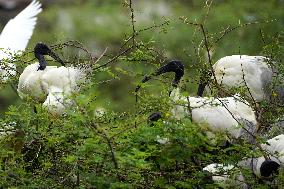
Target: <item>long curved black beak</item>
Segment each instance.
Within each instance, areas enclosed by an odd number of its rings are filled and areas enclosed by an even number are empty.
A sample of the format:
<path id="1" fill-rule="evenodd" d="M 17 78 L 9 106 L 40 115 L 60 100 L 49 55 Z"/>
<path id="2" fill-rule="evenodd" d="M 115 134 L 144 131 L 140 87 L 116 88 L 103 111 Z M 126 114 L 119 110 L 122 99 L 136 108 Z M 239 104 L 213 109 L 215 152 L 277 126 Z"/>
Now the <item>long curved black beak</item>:
<path id="1" fill-rule="evenodd" d="M 65 66 L 65 64 L 61 58 L 56 54 L 52 51 L 50 51 L 48 55 L 58 62 L 63 66 Z"/>
<path id="2" fill-rule="evenodd" d="M 172 61 L 171 61 L 167 64 L 163 66 L 158 69 L 153 73 L 148 76 L 145 76 L 141 82 L 142 83 L 144 83 L 150 80 L 153 76 L 157 76 L 162 74 L 165 73 L 169 72 L 173 72 L 175 73 L 175 77 L 173 81 L 172 82 L 172 86 L 176 88 L 179 83 L 181 78 L 183 77 L 184 73 L 184 66 L 182 62 L 178 60 L 174 60 Z M 140 84 L 136 87 L 135 92 L 138 92 L 141 87 L 141 84 Z"/>
<path id="3" fill-rule="evenodd" d="M 35 47 L 34 48 L 34 52 L 35 56 L 38 60 L 40 65 L 38 69 L 39 70 L 44 70 L 46 68 L 47 64 L 46 59 L 45 61 L 44 55 L 48 55 L 54 59 L 62 65 L 65 66 L 65 65 L 62 59 L 49 48 L 46 44 L 42 43 L 37 43 Z"/>

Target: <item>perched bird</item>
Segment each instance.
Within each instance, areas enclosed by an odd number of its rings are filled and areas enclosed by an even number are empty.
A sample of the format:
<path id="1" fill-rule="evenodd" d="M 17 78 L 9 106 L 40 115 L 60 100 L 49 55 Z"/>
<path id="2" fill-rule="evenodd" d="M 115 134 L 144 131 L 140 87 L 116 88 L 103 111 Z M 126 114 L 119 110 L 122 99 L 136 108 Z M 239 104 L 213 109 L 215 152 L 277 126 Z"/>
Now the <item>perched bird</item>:
<path id="1" fill-rule="evenodd" d="M 268 153 L 267 159 L 263 156 L 251 158 L 247 158 L 237 163 L 237 166 L 230 165 L 216 164 L 211 164 L 202 169 L 204 171 L 208 171 L 212 175 L 211 179 L 216 182 L 225 182 L 230 180 L 228 172 L 234 169 L 239 169 L 240 167 L 252 170 L 253 174 L 266 183 L 270 183 L 273 179 L 272 175 L 277 175 L 279 172 L 279 168 L 284 165 L 284 135 L 282 134 L 266 141 L 266 143 L 261 144 L 262 149 Z M 244 178 L 239 170 L 239 178 Z"/>
<path id="2" fill-rule="evenodd" d="M 273 158 L 277 159 L 276 161 L 280 163 L 282 165 L 284 165 L 284 134 L 282 134 L 270 139 L 265 143 L 261 145 L 263 149 L 270 153 L 271 158 Z"/>
<path id="3" fill-rule="evenodd" d="M 237 94 L 232 97 L 221 98 L 205 97 L 204 98 L 198 97 L 182 97 L 176 98 L 173 100 L 182 101 L 184 105 L 176 105 L 172 111 L 176 118 L 181 119 L 184 115 L 185 112 L 188 116 L 189 114 L 188 108 L 186 107 L 189 101 L 191 111 L 192 121 L 198 123 L 204 123 L 208 124 L 209 129 L 214 132 L 227 132 L 236 139 L 242 137 L 246 136 L 246 138 L 252 140 L 249 134 L 255 132 L 257 121 L 254 112 L 251 107 L 247 105 L 247 102 L 243 101 Z"/>
<path id="4" fill-rule="evenodd" d="M 272 156 L 267 159 L 265 157 L 261 156 L 261 157 L 248 158 L 243 160 L 238 163 L 238 166 L 248 169 L 252 170 L 253 173 L 259 178 L 264 178 L 262 179 L 270 178 L 273 174 L 277 174 L 280 167 L 280 164 L 278 160 Z"/>
<path id="5" fill-rule="evenodd" d="M 257 158 L 250 158 L 242 161 L 238 163 L 237 164 L 236 166 L 232 165 L 218 164 L 214 163 L 207 166 L 203 168 L 203 171 L 208 173 L 212 177 L 206 182 L 211 183 L 211 181 L 213 181 L 223 187 L 226 186 L 226 188 L 235 186 L 234 187 L 246 189 L 250 188 L 246 183 L 245 177 L 243 175 L 240 168 L 242 168 L 252 170 L 253 174 L 257 176 L 257 178 L 268 184 L 270 183 L 271 184 L 273 180 L 273 175 L 278 174 L 278 170 L 280 166 L 276 161 L 271 160 L 267 160 L 263 157 L 259 157 Z"/>
<path id="6" fill-rule="evenodd" d="M 183 96 L 180 93 L 178 86 L 180 80 L 184 74 L 184 65 L 179 61 L 172 61 L 158 69 L 155 73 L 145 77 L 142 81 L 142 84 L 149 80 L 153 77 L 168 72 L 175 72 L 175 77 L 172 83 L 172 85 L 176 88 L 171 92 L 170 97 L 175 105 L 172 110 L 173 116 L 177 119 L 181 119 L 186 116 L 191 116 L 193 122 L 198 123 L 204 123 L 208 124 L 209 129 L 214 132 L 228 132 L 231 137 L 236 138 L 240 138 L 241 136 L 248 135 L 248 138 L 252 136 L 248 133 L 254 133 L 257 124 L 255 115 L 253 109 L 249 106 L 247 102 L 237 95 L 235 95 L 232 97 L 220 98 L 216 98 L 210 97 L 210 98 Z M 136 93 L 139 89 L 140 85 L 136 89 Z"/>
<path id="7" fill-rule="evenodd" d="M 38 1 L 34 0 L 22 11 L 14 18 L 9 21 L 4 28 L 0 36 L 0 80 L 4 82 L 8 80 L 10 76 L 16 75 L 16 68 L 15 64 L 9 62 L 11 58 L 21 51 L 25 50 L 29 40 L 33 33 L 37 18 L 36 17 L 42 10 L 41 5 Z M 8 60 L 6 64 L 6 60 Z"/>
<path id="8" fill-rule="evenodd" d="M 270 98 L 272 93 L 271 89 L 270 89 L 274 73 L 273 74 L 273 69 L 269 65 L 270 59 L 262 56 L 235 55 L 227 56 L 220 59 L 213 65 L 214 77 L 212 75 L 212 79 L 216 79 L 217 83 L 228 88 L 241 87 L 247 88 L 247 96 L 251 97 L 258 102 Z M 278 86 L 273 89 L 275 94 L 277 95 L 280 100 L 284 98 L 284 90 Z M 198 96 L 202 96 L 207 83 L 203 83 L 201 82 L 199 86 L 198 92 Z"/>
<path id="9" fill-rule="evenodd" d="M 47 88 L 42 85 L 42 81 L 43 73 L 44 73 L 51 69 L 58 68 L 55 66 L 47 66 L 47 63 L 44 57 L 45 55 L 49 55 L 50 56 L 56 60 L 64 66 L 65 65 L 63 61 L 46 45 L 42 43 L 37 43 L 34 49 L 34 51 L 35 57 L 40 61 L 33 64 L 27 66 L 22 73 L 19 78 L 18 88 L 18 92 L 19 96 L 23 99 L 29 97 L 37 101 L 45 101 L 47 94 L 46 89 Z"/>
<path id="10" fill-rule="evenodd" d="M 25 68 L 19 79 L 18 90 L 18 94 L 22 99 L 29 98 L 39 102 L 42 102 L 44 107 L 46 107 L 49 112 L 54 115 L 61 115 L 67 107 L 72 104 L 72 100 L 70 100 L 70 96 L 79 88 L 78 84 L 84 77 L 84 72 L 78 68 L 70 67 L 66 67 L 63 61 L 46 45 L 42 43 L 38 43 L 34 49 L 35 57 L 40 61 L 30 65 Z M 61 67 L 53 66 L 47 66 L 47 63 L 43 55 L 49 55 L 63 65 Z"/>

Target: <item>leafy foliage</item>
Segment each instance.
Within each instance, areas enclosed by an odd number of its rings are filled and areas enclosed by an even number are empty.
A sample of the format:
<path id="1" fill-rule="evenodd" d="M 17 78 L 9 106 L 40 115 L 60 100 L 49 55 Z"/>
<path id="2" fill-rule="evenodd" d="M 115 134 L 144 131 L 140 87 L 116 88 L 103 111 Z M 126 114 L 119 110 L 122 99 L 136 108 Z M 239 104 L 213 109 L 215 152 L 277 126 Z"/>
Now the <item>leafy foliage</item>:
<path id="1" fill-rule="evenodd" d="M 0 120 L 0 128 L 6 131 L 12 128 L 17 132 L 1 137 L 0 164 L 0 184 L 1 188 L 133 188 L 215 188 L 223 185 L 210 182 L 206 174 L 201 169 L 211 163 L 237 164 L 241 160 L 262 154 L 261 150 L 257 149 L 254 144 L 238 141 L 233 146 L 225 148 L 223 144 L 226 139 L 223 133 L 217 133 L 214 140 L 208 137 L 206 124 L 194 124 L 189 117 L 181 120 L 175 120 L 171 115 L 172 104 L 168 94 L 170 90 L 170 77 L 156 78 L 152 83 L 142 86 L 142 91 L 136 94 L 134 90 L 140 78 L 167 60 L 167 52 L 156 47 L 161 45 L 159 40 L 166 34 L 173 36 L 173 28 L 181 23 L 183 31 L 193 27 L 193 41 L 189 41 L 195 50 L 197 64 L 187 65 L 187 69 L 192 75 L 185 77 L 182 84 L 185 91 L 194 91 L 197 81 L 205 73 L 206 79 L 210 81 L 209 71 L 203 72 L 204 69 L 210 70 L 209 57 L 202 55 L 212 49 L 220 50 L 216 40 L 222 40 L 226 46 L 230 46 L 232 42 L 230 38 L 238 39 L 238 35 L 233 35 L 225 29 L 217 33 L 201 30 L 200 26 L 211 28 L 213 23 L 192 22 L 184 16 L 176 21 L 165 20 L 162 25 L 154 24 L 150 27 L 143 28 L 131 18 L 132 22 L 130 32 L 121 43 L 118 53 L 112 52 L 101 53 L 101 57 L 92 57 L 90 52 L 80 43 L 73 41 L 55 44 L 52 49 L 57 50 L 70 66 L 86 66 L 92 69 L 87 82 L 82 85 L 80 91 L 72 95 L 76 105 L 70 107 L 64 115 L 60 117 L 50 115 L 40 104 L 31 100 L 21 101 L 18 105 L 10 106 Z M 278 63 L 283 59 L 283 33 L 279 32 L 278 36 L 264 37 L 266 42 L 262 49 L 263 54 L 273 59 L 272 67 L 278 70 L 275 85 L 282 81 L 284 66 Z M 263 112 L 259 120 L 265 131 L 283 115 L 283 107 L 275 101 L 262 101 L 259 107 L 254 107 L 255 111 Z M 251 170 L 240 168 L 247 183 L 254 188 L 261 188 L 280 187 L 284 185 L 283 170 L 277 177 L 274 184 L 266 184 L 252 174 Z M 15 62 L 18 67 L 19 73 L 34 58 L 30 52 L 16 58 Z M 225 6 L 234 6 L 234 4 L 221 6 L 222 1 L 216 1 L 216 7 L 205 6 L 206 10 L 212 9 L 215 16 L 218 12 L 227 10 Z M 162 119 L 156 122 L 150 122 L 147 117 L 154 111 L 162 111 Z M 276 127 L 274 132 L 256 136 L 261 141 L 283 132 Z M 253 36 L 257 29 L 239 24 L 240 33 L 249 30 L 252 35 L 240 35 L 244 37 Z M 187 52 L 187 47 L 173 46 L 171 53 L 176 54 Z M 184 40 L 184 36 L 177 36 L 173 38 L 169 37 L 168 43 L 178 43 Z M 223 89 L 212 82 L 213 95 L 218 95 Z M 108 103 L 110 92 L 115 92 L 120 102 L 115 101 Z M 224 18 L 220 15 L 215 18 L 220 23 L 227 23 L 226 19 L 232 20 L 230 16 Z M 123 5 L 134 15 L 130 1 Z M 16 87 L 19 74 L 9 82 Z M 246 89 L 239 88 L 229 92 L 239 92 L 244 95 Z M 199 1 L 189 1 L 195 6 L 202 6 Z M 151 32 L 159 29 L 158 36 L 153 37 Z M 227 183 L 223 188 L 232 188 L 233 183 Z M 121 82 L 125 82 L 128 86 L 117 86 Z M 228 174 L 233 178 L 238 172 Z M 79 27 L 81 27 L 80 20 L 75 20 Z M 210 17 L 204 21 L 210 22 Z M 126 92 L 130 97 L 126 99 Z M 247 8 L 242 2 L 241 6 Z M 104 33 L 97 30 L 98 34 Z M 90 31 L 85 34 L 90 36 Z M 106 90 L 107 85 L 111 90 Z M 247 99 L 252 103 L 252 99 Z"/>

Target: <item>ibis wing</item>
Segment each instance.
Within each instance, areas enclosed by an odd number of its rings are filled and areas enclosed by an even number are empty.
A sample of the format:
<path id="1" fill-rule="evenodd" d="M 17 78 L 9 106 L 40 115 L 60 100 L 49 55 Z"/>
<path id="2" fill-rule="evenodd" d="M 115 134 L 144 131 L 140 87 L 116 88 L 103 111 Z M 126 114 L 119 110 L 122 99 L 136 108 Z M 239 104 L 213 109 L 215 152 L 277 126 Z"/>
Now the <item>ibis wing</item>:
<path id="1" fill-rule="evenodd" d="M 9 53 L 16 53 L 14 52 L 25 50 L 26 47 L 30 38 L 31 38 L 36 22 L 37 18 L 35 17 L 42 11 L 41 6 L 41 5 L 37 0 L 33 0 L 29 5 L 14 18 L 9 21 L 4 28 L 1 34 L 0 39 L 0 48 L 2 49 L 0 53 L 0 59 L 6 58 L 10 58 Z"/>

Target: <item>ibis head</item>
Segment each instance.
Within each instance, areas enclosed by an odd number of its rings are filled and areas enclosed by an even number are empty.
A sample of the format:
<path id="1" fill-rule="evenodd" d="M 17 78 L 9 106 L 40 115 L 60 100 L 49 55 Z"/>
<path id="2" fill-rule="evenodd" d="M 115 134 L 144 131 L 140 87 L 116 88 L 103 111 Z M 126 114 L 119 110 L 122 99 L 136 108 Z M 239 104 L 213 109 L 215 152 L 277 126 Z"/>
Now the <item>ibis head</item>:
<path id="1" fill-rule="evenodd" d="M 51 57 L 61 64 L 61 65 L 65 66 L 64 62 L 60 59 L 58 55 L 53 52 L 46 44 L 39 42 L 41 43 L 37 43 L 34 49 L 34 52 L 35 56 L 39 61 L 40 67 L 39 65 L 39 70 L 44 70 L 46 68 L 47 64 L 46 59 L 45 61 L 44 55 L 47 55 Z"/>

